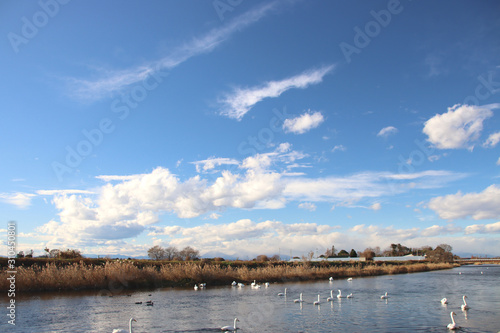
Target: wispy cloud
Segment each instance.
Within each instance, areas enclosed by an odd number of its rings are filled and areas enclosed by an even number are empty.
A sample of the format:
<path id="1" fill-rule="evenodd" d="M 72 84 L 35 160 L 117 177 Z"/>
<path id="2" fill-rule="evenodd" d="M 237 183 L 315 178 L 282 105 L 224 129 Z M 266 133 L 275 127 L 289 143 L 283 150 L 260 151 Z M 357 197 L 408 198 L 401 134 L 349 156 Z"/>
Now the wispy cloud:
<path id="1" fill-rule="evenodd" d="M 210 30 L 209 32 L 199 37 L 193 38 L 192 40 L 177 48 L 170 54 L 158 60 L 154 61 L 132 68 L 117 71 L 101 70 L 100 76 L 96 79 L 85 79 L 71 78 L 67 80 L 70 82 L 73 96 L 81 100 L 90 101 L 98 100 L 105 97 L 121 91 L 127 87 L 145 80 L 150 77 L 156 75 L 162 71 L 168 71 L 178 66 L 189 59 L 193 57 L 201 54 L 210 52 L 230 37 L 235 33 L 258 21 L 265 16 L 274 8 L 278 5 L 278 1 L 274 1 L 257 7 L 237 17 L 224 26 Z"/>
<path id="2" fill-rule="evenodd" d="M 0 201 L 4 202 L 8 204 L 13 205 L 19 208 L 24 209 L 30 206 L 32 197 L 36 195 L 28 193 L 18 192 L 16 193 L 0 193 Z"/>
<path id="3" fill-rule="evenodd" d="M 255 87 L 247 88 L 238 88 L 220 100 L 220 102 L 223 105 L 220 114 L 240 121 L 246 113 L 256 104 L 266 98 L 270 98 L 277 97 L 288 90 L 293 88 L 304 89 L 311 85 L 321 83 L 324 76 L 334 69 L 335 65 L 329 65 L 316 69 L 308 70 L 300 74 L 277 81 L 270 81 Z"/>

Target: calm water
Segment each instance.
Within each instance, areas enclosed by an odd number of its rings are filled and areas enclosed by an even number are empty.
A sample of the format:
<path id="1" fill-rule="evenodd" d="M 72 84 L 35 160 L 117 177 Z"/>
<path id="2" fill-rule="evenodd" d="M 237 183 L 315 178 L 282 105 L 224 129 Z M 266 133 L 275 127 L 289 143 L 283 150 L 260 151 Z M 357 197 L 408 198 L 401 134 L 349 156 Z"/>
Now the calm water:
<path id="1" fill-rule="evenodd" d="M 204 290 L 182 289 L 168 289 L 134 292 L 129 296 L 102 297 L 96 293 L 55 293 L 17 297 L 17 319 L 15 328 L 7 324 L 6 314 L 1 316 L 0 332 L 110 332 L 115 328 L 128 329 L 128 321 L 131 316 L 138 320 L 133 326 L 135 332 L 220 332 L 220 326 L 232 325 L 235 317 L 239 319 L 240 332 L 447 332 L 446 325 L 451 322 L 449 312 L 456 311 L 455 321 L 462 327 L 458 332 L 500 332 L 500 266 L 486 266 L 464 266 L 450 270 L 367 278 L 355 278 L 350 282 L 345 280 L 299 283 L 271 284 L 269 288 L 254 289 L 250 288 L 210 287 Z M 341 289 L 343 296 L 353 292 L 355 298 L 326 302 L 332 288 L 337 295 L 337 289 Z M 461 311 L 462 295 L 468 295 L 467 301 L 471 309 L 465 312 Z M 155 306 L 135 305 L 136 301 L 153 300 Z M 292 301 L 302 292 L 304 301 L 302 306 Z M 321 306 L 312 305 L 319 293 L 321 297 Z M 388 300 L 379 299 L 386 290 L 390 296 Z M 449 305 L 443 305 L 439 302 L 445 296 L 449 301 Z M 287 297 L 276 296 L 287 287 Z M 6 304 L 2 298 L 2 309 Z"/>

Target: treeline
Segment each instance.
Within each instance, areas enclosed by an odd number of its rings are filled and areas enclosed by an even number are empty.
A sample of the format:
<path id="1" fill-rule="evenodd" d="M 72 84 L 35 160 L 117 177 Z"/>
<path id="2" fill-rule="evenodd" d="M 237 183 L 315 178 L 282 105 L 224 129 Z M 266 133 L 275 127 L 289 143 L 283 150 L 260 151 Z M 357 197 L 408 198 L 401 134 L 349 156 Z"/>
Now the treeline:
<path id="1" fill-rule="evenodd" d="M 395 244 L 393 243 L 385 250 L 381 250 L 380 247 L 368 248 L 358 254 L 353 248 L 349 254 L 346 250 L 341 250 L 337 253 L 335 246 L 327 249 L 324 255 L 318 257 L 323 258 L 351 257 L 354 258 L 359 256 L 371 260 L 375 257 L 394 257 L 412 255 L 425 256 L 430 262 L 452 262 L 454 258 L 451 245 L 445 244 L 440 244 L 433 249 L 431 246 L 425 246 L 417 248 L 410 248 L 399 243 Z M 307 259 L 311 259 L 314 253 L 311 251 Z"/>

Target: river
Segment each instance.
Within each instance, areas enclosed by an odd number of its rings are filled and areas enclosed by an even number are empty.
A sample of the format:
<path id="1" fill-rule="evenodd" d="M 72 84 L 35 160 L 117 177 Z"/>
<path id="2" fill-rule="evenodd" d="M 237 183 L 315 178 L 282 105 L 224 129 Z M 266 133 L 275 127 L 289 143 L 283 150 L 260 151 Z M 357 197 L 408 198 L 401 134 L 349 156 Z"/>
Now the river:
<path id="1" fill-rule="evenodd" d="M 263 285 L 257 290 L 248 285 L 243 288 L 227 286 L 202 289 L 160 289 L 148 291 L 132 291 L 110 297 L 97 292 L 43 293 L 16 296 L 16 326 L 8 324 L 6 297 L 2 299 L 3 317 L 0 327 L 0 332 L 111 332 L 115 328 L 128 329 L 129 318 L 133 317 L 138 321 L 133 323 L 134 332 L 220 332 L 220 326 L 232 325 L 235 317 L 239 319 L 239 332 L 447 332 L 447 324 L 451 322 L 450 311 L 456 312 L 455 320 L 461 328 L 457 332 L 500 332 L 500 265 L 470 265 L 447 270 L 407 274 L 336 280 L 332 281 L 281 283 L 273 283 L 267 288 Z M 462 295 L 467 295 L 468 311 L 461 311 Z M 352 292 L 355 297 L 336 299 L 339 288 L 344 296 Z M 303 293 L 304 304 L 293 303 Z M 327 302 L 331 289 L 334 294 L 334 302 Z M 319 306 L 313 304 L 319 293 L 321 302 Z M 450 303 L 444 306 L 440 301 L 445 296 Z M 287 297 L 277 295 L 287 288 Z M 379 298 L 387 291 L 389 299 Z M 153 307 L 144 303 L 149 300 L 153 301 Z"/>

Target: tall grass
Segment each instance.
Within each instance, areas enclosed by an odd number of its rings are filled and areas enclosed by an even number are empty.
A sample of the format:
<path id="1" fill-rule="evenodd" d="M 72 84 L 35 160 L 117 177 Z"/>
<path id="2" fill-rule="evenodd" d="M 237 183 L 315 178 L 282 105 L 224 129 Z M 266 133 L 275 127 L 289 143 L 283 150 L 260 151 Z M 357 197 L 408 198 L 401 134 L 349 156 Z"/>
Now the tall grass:
<path id="1" fill-rule="evenodd" d="M 420 263 L 383 263 L 352 263 L 348 265 L 321 264 L 315 266 L 304 263 L 293 264 L 287 263 L 254 265 L 253 263 L 233 265 L 229 263 L 205 263 L 195 262 L 158 264 L 121 260 L 113 261 L 109 260 L 102 264 L 94 264 L 82 261 L 65 265 L 58 265 L 48 262 L 41 266 L 34 265 L 26 267 L 17 267 L 16 282 L 16 292 L 32 291 L 96 289 L 114 293 L 129 289 L 148 287 L 183 286 L 191 286 L 197 283 L 204 282 L 210 285 L 222 285 L 229 284 L 233 281 L 248 283 L 254 280 L 262 282 L 278 282 L 315 280 L 319 279 L 357 277 L 418 272 L 452 268 L 454 264 Z M 0 273 L 0 289 L 5 291 L 9 289 L 7 269 L 5 267 Z"/>

